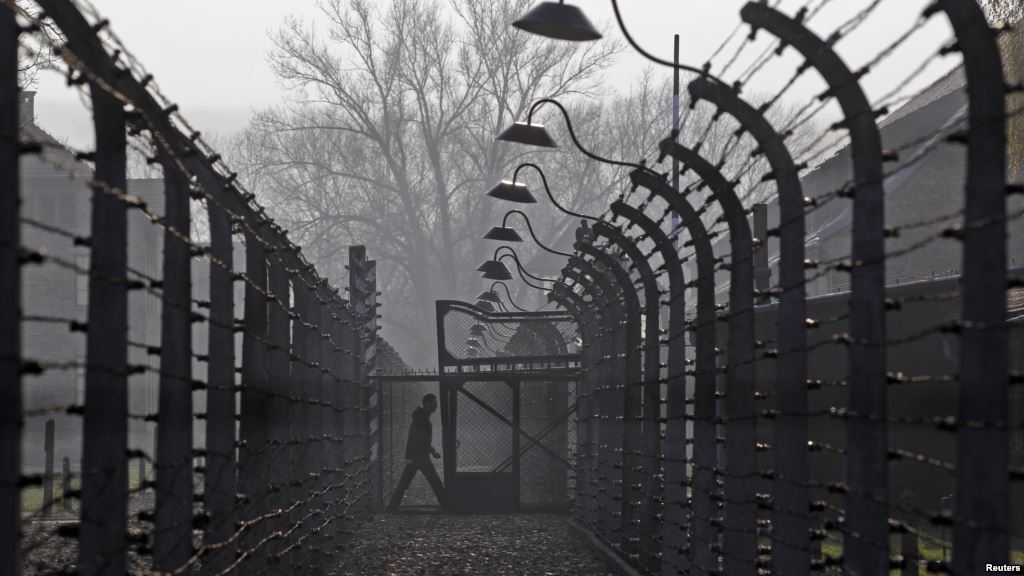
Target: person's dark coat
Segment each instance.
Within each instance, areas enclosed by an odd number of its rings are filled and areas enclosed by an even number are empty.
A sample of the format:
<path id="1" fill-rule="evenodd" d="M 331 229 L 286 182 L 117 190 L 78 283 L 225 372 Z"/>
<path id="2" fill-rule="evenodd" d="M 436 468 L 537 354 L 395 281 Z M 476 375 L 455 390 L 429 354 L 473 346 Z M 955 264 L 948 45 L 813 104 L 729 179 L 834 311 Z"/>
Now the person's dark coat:
<path id="1" fill-rule="evenodd" d="M 422 407 L 418 407 L 413 411 L 411 424 L 409 430 L 405 454 L 405 458 L 409 460 L 419 460 L 428 459 L 432 451 L 432 426 L 429 413 Z"/>

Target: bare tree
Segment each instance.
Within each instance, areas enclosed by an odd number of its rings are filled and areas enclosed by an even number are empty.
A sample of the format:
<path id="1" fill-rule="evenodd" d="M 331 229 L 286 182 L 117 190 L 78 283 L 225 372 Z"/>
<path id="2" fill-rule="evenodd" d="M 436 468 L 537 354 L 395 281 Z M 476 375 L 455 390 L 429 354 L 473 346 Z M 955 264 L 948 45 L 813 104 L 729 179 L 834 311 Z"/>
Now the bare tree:
<path id="1" fill-rule="evenodd" d="M 381 278 L 388 296 L 386 322 L 409 337 L 421 361 L 431 356 L 433 302 L 438 296 L 465 295 L 478 287 L 471 268 L 486 250 L 476 239 L 493 217 L 494 207 L 482 199 L 484 190 L 506 174 L 523 153 L 493 139 L 509 123 L 525 116 L 529 104 L 540 97 L 570 98 L 597 95 L 599 76 L 620 49 L 615 42 L 580 44 L 544 41 L 512 29 L 507 23 L 530 6 L 529 0 L 452 1 L 451 12 L 431 0 L 395 0 L 380 9 L 366 0 L 327 0 L 322 6 L 324 27 L 290 18 L 273 36 L 275 48 L 269 59 L 277 76 L 291 89 L 292 101 L 258 115 L 236 145 L 246 177 L 322 266 L 340 276 L 344 266 L 343 246 L 358 242 L 368 244 L 381 263 Z"/>
<path id="2" fill-rule="evenodd" d="M 537 39 L 507 25 L 531 5 L 531 0 L 451 0 L 450 10 L 431 0 L 394 0 L 381 9 L 366 0 L 328 0 L 322 7 L 326 26 L 320 27 L 291 18 L 273 36 L 276 48 L 269 58 L 276 74 L 291 90 L 290 102 L 260 113 L 234 143 L 233 164 L 307 249 L 307 254 L 332 275 L 343 277 L 346 245 L 365 242 L 381 262 L 379 278 L 386 294 L 385 322 L 392 338 L 415 362 L 433 358 L 433 301 L 439 298 L 470 298 L 482 286 L 472 269 L 495 247 L 479 241 L 480 235 L 499 222 L 505 207 L 486 198 L 483 192 L 528 159 L 542 165 L 557 200 L 574 211 L 598 214 L 629 187 L 626 169 L 596 163 L 574 150 L 559 112 L 548 105 L 537 116 L 563 145 L 553 152 L 496 142 L 494 136 L 515 120 L 524 119 L 532 102 L 547 96 L 565 102 L 577 134 L 587 147 L 607 158 L 655 161 L 658 142 L 671 132 L 671 88 L 667 72 L 660 81 L 653 71 L 641 74 L 624 94 L 601 91 L 602 74 L 621 48 L 614 40 L 580 44 Z M 749 166 L 752 142 L 732 140 L 734 129 L 723 121 L 706 130 L 712 112 L 704 106 L 688 110 L 682 138 L 704 141 L 704 151 L 715 158 L 726 154 L 726 170 L 734 174 Z M 541 239 L 550 243 L 565 235 L 576 223 L 544 202 L 525 209 Z M 770 191 L 757 183 L 762 172 L 752 168 L 744 175 L 753 195 Z M 543 187 L 536 173 L 527 170 L 519 176 L 540 195 Z M 531 242 L 520 248 L 527 262 L 538 250 Z"/>
<path id="3" fill-rule="evenodd" d="M 50 44 L 61 44 L 62 36 L 58 28 L 49 20 L 44 17 L 42 9 L 32 0 L 15 0 L 15 6 L 32 20 L 40 22 L 34 35 L 23 35 L 24 40 L 20 43 L 18 53 L 18 86 L 24 89 L 30 88 L 36 84 L 38 75 L 41 71 L 54 69 L 61 64 L 60 58 L 53 51 Z M 20 18 L 21 24 L 25 25 L 29 24 L 28 19 Z"/>

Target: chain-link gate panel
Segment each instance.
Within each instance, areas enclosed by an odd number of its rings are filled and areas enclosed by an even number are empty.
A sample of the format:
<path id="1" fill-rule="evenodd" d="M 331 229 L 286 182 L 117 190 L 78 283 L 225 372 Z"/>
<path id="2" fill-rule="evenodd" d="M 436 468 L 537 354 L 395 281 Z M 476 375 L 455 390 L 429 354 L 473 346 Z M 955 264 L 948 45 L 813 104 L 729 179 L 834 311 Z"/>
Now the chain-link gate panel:
<path id="1" fill-rule="evenodd" d="M 575 446 L 576 437 L 575 422 L 575 383 L 559 382 L 522 382 L 521 387 L 521 418 L 520 423 L 523 434 L 520 452 L 521 485 L 520 500 L 523 507 L 558 508 L 569 507 L 574 488 Z"/>
<path id="2" fill-rule="evenodd" d="M 560 312 L 490 312 L 464 302 L 438 301 L 437 308 L 438 360 L 442 391 L 442 409 L 447 451 L 445 462 L 453 504 L 458 511 L 472 512 L 569 509 L 574 488 L 576 381 L 579 377 L 581 356 L 577 325 L 572 317 Z"/>
<path id="3" fill-rule="evenodd" d="M 510 423 L 513 416 L 513 392 L 507 383 L 499 381 L 465 382 L 459 392 L 457 409 L 458 421 L 456 440 L 457 451 L 456 472 L 500 472 L 504 463 L 510 462 L 513 456 L 513 431 Z"/>

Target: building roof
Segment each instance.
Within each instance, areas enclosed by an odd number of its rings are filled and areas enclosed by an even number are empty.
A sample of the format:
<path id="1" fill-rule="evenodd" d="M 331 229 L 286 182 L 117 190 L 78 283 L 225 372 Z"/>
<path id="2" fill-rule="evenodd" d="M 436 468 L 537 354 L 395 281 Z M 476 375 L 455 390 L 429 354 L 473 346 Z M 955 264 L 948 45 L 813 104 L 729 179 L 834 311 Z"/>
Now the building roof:
<path id="1" fill-rule="evenodd" d="M 966 120 L 967 106 L 966 81 L 962 66 L 950 72 L 911 98 L 879 123 L 884 150 L 898 150 L 901 167 L 887 176 L 884 183 L 886 196 L 898 193 L 911 177 L 923 170 L 930 169 L 929 160 L 934 152 L 950 133 L 958 129 Z M 852 181 L 852 152 L 848 144 L 801 178 L 805 196 L 815 197 L 832 192 Z M 809 213 L 807 232 L 809 243 L 826 239 L 847 229 L 852 223 L 852 205 L 833 202 L 831 207 L 821 208 Z M 770 226 L 778 225 L 778 195 L 768 201 Z"/>

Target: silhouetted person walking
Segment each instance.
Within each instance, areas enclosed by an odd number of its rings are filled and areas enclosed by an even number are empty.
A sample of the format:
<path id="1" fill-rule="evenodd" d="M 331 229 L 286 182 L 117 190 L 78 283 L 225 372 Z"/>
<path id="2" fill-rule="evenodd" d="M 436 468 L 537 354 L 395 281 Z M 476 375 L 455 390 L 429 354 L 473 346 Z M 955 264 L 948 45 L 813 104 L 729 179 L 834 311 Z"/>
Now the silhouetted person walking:
<path id="1" fill-rule="evenodd" d="M 398 484 L 395 488 L 388 505 L 388 511 L 396 511 L 406 491 L 417 471 L 421 471 L 429 483 L 440 505 L 445 509 L 446 503 L 443 486 L 430 457 L 440 458 L 440 454 L 432 447 L 432 425 L 429 417 L 437 408 L 437 397 L 433 394 L 427 393 L 422 400 L 422 406 L 414 409 L 409 430 L 405 455 L 406 463 Z"/>

